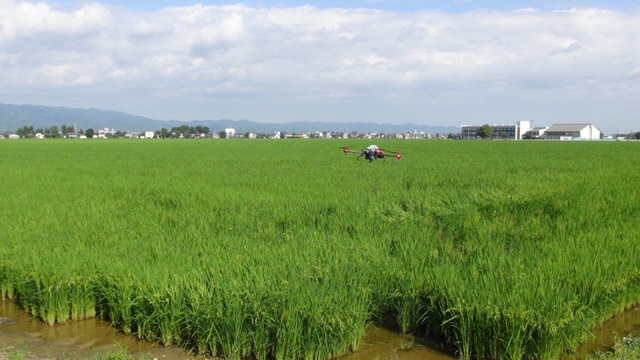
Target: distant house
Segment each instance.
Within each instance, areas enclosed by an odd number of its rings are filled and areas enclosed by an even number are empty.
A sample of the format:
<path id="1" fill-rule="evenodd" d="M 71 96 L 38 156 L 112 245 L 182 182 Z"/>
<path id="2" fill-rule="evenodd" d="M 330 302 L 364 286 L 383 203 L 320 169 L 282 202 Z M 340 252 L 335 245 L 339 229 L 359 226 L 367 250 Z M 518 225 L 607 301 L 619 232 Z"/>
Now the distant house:
<path id="1" fill-rule="evenodd" d="M 128 132 L 126 133 L 125 134 L 125 138 L 129 138 L 136 139 L 134 138 L 139 138 L 142 136 L 137 132 Z"/>
<path id="2" fill-rule="evenodd" d="M 37 139 L 43 139 L 45 138 L 44 134 L 43 134 L 39 132 L 37 133 L 33 136 Z"/>
<path id="3" fill-rule="evenodd" d="M 145 131 L 144 136 L 145 139 L 150 139 L 154 138 L 155 134 L 155 132 L 153 131 Z"/>
<path id="4" fill-rule="evenodd" d="M 591 124 L 554 124 L 545 131 L 543 135 L 543 139 L 554 140 L 599 140 L 602 136 L 602 132 L 597 128 Z"/>
<path id="5" fill-rule="evenodd" d="M 116 130 L 114 129 L 105 128 L 97 131 L 98 138 L 107 138 L 110 136 L 114 136 L 116 132 Z"/>
<path id="6" fill-rule="evenodd" d="M 236 136 L 236 132 L 234 128 L 225 128 L 226 139 L 227 138 L 234 138 Z"/>
<path id="7" fill-rule="evenodd" d="M 11 133 L 13 134 L 9 134 L 8 138 L 11 139 L 19 139 L 20 137 L 19 135 L 15 134 Z"/>

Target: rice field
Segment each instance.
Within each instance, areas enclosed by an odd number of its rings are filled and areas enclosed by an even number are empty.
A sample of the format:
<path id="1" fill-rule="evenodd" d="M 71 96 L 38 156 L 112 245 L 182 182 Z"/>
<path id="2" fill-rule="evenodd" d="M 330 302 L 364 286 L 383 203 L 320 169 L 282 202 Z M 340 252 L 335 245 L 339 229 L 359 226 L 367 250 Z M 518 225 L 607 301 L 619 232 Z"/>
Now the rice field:
<path id="1" fill-rule="evenodd" d="M 339 146 L 366 147 L 371 142 L 360 140 L 0 140 L 1 181 L 0 232 L 0 299 L 15 299 L 29 313 L 50 325 L 99 316 L 130 335 L 190 349 L 197 353 L 234 359 L 332 359 L 358 349 L 369 324 L 384 324 L 418 336 L 454 345 L 460 358 L 523 359 L 556 359 L 590 337 L 590 330 L 614 315 L 640 302 L 640 170 L 640 142 L 560 142 L 375 140 L 378 146 L 406 153 L 400 161 L 366 163 L 342 154 Z"/>

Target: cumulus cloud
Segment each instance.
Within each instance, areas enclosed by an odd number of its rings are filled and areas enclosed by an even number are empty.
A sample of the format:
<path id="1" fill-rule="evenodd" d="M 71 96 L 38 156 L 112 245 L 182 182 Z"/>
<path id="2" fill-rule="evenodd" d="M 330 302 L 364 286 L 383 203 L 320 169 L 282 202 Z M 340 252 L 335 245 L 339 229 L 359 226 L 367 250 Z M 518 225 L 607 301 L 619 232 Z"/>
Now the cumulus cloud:
<path id="1" fill-rule="evenodd" d="M 2 41 L 17 41 L 42 37 L 49 38 L 59 36 L 76 36 L 89 33 L 94 33 L 108 26 L 111 22 L 110 13 L 105 7 L 98 4 L 90 4 L 74 11 L 68 12 L 57 10 L 45 3 L 37 3 L 4 1 L 0 5 L 3 11 L 0 17 L 2 21 L 1 36 Z"/>
<path id="2" fill-rule="evenodd" d="M 49 3 L 0 0 L 0 77 L 2 97 L 16 103 L 29 103 L 34 97 L 52 105 L 100 107 L 165 119 L 244 118 L 259 121 L 291 121 L 295 120 L 412 122 L 446 125 L 474 122 L 507 122 L 535 118 L 542 123 L 557 121 L 609 121 L 620 127 L 632 126 L 640 77 L 640 14 L 597 8 L 576 8 L 559 11 L 524 9 L 513 11 L 472 11 L 460 14 L 435 11 L 395 12 L 370 9 L 320 9 L 310 6 L 279 8 L 256 8 L 243 5 L 170 7 L 154 12 L 140 12 L 90 2 L 73 9 L 57 8 Z"/>

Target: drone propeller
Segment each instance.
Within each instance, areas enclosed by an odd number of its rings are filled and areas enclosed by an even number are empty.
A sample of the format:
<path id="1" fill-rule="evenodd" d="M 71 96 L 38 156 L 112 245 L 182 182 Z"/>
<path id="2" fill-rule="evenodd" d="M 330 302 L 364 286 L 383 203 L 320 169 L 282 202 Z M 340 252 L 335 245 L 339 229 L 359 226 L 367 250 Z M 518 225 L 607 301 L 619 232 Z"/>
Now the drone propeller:
<path id="1" fill-rule="evenodd" d="M 392 156 L 399 160 L 403 155 L 403 153 L 399 152 L 392 151 L 384 149 L 379 149 L 382 150 L 384 152 L 384 156 L 387 157 L 392 157 Z M 391 154 L 386 154 L 389 153 Z"/>
<path id="2" fill-rule="evenodd" d="M 378 148 L 381 150 L 385 152 L 393 153 L 397 153 L 396 151 L 392 151 L 387 149 Z"/>
<path id="3" fill-rule="evenodd" d="M 399 152 L 397 152 L 393 154 L 386 154 L 385 152 L 384 156 L 387 157 L 394 157 L 399 160 L 403 155 L 403 153 Z"/>
<path id="4" fill-rule="evenodd" d="M 342 149 L 344 154 L 346 155 L 350 153 L 360 153 L 360 150 L 355 150 L 351 149 L 347 146 L 342 147 L 340 148 Z"/>

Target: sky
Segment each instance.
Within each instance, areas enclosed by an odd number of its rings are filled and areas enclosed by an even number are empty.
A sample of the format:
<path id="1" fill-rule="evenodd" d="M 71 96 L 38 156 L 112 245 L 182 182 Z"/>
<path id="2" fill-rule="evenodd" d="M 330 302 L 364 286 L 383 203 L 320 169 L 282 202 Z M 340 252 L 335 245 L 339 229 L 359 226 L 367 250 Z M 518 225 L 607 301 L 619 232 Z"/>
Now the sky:
<path id="1" fill-rule="evenodd" d="M 93 1 L 66 0 L 48 1 L 0 0 L 0 103 L 91 108 L 120 111 L 161 120 L 210 120 L 225 119 L 277 123 L 297 121 L 404 123 L 443 126 L 513 124 L 521 120 L 532 120 L 534 126 L 548 126 L 557 123 L 592 123 L 606 133 L 640 132 L 640 4 L 635 1 L 471 1 L 356 0 L 348 1 L 194 1 L 178 0 L 133 1 L 115 0 Z"/>

